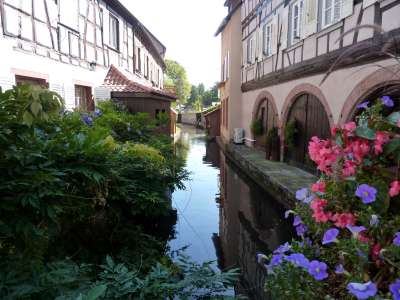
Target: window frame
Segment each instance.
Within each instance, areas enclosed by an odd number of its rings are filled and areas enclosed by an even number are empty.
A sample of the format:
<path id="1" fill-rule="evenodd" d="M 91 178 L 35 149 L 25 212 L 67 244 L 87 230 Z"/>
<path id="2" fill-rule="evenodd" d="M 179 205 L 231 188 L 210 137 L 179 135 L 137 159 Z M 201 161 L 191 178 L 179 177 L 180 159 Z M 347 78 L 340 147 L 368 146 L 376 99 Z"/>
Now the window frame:
<path id="1" fill-rule="evenodd" d="M 342 12 L 342 1 L 344 0 L 323 0 L 322 3 L 322 29 L 326 28 L 340 21 L 343 13 Z M 327 22 L 326 12 L 327 10 L 327 1 L 328 1 L 332 2 L 329 8 L 331 10 L 330 15 L 330 22 Z M 337 17 L 335 19 L 335 11 L 337 4 L 339 8 L 339 13 Z"/>
<path id="2" fill-rule="evenodd" d="M 291 39 L 290 44 L 293 45 L 302 39 L 301 38 L 303 28 L 302 19 L 304 11 L 304 1 L 302 0 L 297 0 L 292 3 L 290 7 L 291 11 L 291 29 L 290 27 L 291 33 Z M 294 12 L 297 7 L 298 12 L 297 19 Z M 296 36 L 295 33 L 295 24 L 296 26 Z"/>
<path id="3" fill-rule="evenodd" d="M 272 46 L 273 30 L 273 26 L 272 21 L 270 21 L 263 25 L 263 54 L 267 57 L 273 56 L 272 55 Z M 269 33 L 269 38 L 267 34 L 267 33 Z"/>
<path id="4" fill-rule="evenodd" d="M 247 41 L 247 62 L 248 64 L 252 64 L 254 60 L 253 58 L 254 52 L 254 37 L 252 36 L 250 36 Z"/>
<path id="5" fill-rule="evenodd" d="M 114 15 L 110 13 L 109 16 L 109 44 L 111 47 L 112 48 L 118 51 L 120 50 L 120 45 L 119 23 L 119 19 Z M 115 36 L 114 36 L 113 31 L 113 22 L 111 21 L 115 21 L 116 28 L 115 29 Z M 114 45 L 114 37 L 116 38 L 115 39 L 116 45 Z"/>

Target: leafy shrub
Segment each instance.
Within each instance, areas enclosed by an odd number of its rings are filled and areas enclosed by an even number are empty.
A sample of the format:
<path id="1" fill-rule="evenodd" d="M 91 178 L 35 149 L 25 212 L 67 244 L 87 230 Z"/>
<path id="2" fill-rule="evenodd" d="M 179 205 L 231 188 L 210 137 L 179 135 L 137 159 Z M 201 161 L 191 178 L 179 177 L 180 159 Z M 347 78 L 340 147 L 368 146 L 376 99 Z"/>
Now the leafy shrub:
<path id="1" fill-rule="evenodd" d="M 264 130 L 264 127 L 261 119 L 257 119 L 253 121 L 251 125 L 251 129 L 252 133 L 256 136 L 262 135 Z"/>
<path id="2" fill-rule="evenodd" d="M 299 125 L 297 120 L 295 120 L 288 122 L 287 125 L 286 124 L 284 132 L 285 132 L 284 142 L 285 140 L 285 146 L 290 150 L 295 148 L 297 141 L 297 137 L 299 133 Z"/>
<path id="3" fill-rule="evenodd" d="M 170 213 L 170 205 L 166 198 L 166 190 L 184 186 L 181 181 L 187 177 L 182 161 L 176 159 L 170 139 L 154 134 L 154 122 L 145 114 L 130 115 L 124 108 L 109 101 L 100 104 L 100 108 L 93 113 L 63 112 L 63 101 L 57 94 L 36 87 L 22 86 L 0 94 L 0 299 L 128 299 L 160 299 L 181 295 L 181 299 L 193 292 L 215 293 L 224 289 L 223 284 L 233 279 L 233 272 L 225 275 L 213 273 L 208 265 L 188 267 L 172 263 L 169 257 L 165 256 L 165 241 L 161 241 L 143 230 L 158 222 L 162 215 Z M 108 257 L 106 265 L 98 265 L 105 256 L 110 252 L 122 262 L 118 265 Z"/>
<path id="4" fill-rule="evenodd" d="M 267 287 L 275 299 L 379 299 L 388 298 L 399 299 L 400 275 L 400 216 L 397 202 L 400 198 L 399 166 L 400 162 L 400 112 L 394 112 L 387 116 L 382 113 L 385 107 L 394 107 L 392 98 L 385 96 L 373 106 L 364 103 L 358 107 L 363 111 L 355 122 L 346 123 L 342 128 L 333 128 L 331 140 L 321 140 L 314 136 L 309 145 L 310 158 L 315 162 L 322 173 L 321 178 L 311 188 L 311 192 L 307 187 L 296 192 L 296 197 L 299 201 L 295 209 L 286 212 L 286 217 L 294 215 L 293 223 L 301 240 L 281 245 L 267 260 Z M 260 255 L 261 262 L 267 258 Z"/>

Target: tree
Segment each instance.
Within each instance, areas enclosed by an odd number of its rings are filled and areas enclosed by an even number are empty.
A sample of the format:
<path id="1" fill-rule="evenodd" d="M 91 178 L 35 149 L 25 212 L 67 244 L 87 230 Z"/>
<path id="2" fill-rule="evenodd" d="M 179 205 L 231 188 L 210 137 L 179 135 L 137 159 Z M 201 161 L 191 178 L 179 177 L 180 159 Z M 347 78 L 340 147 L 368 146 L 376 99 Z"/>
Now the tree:
<path id="1" fill-rule="evenodd" d="M 198 100 L 199 96 L 198 87 L 194 85 L 192 85 L 191 89 L 191 93 L 189 99 L 189 101 L 187 101 L 191 104 L 195 103 Z"/>
<path id="2" fill-rule="evenodd" d="M 176 91 L 176 94 L 178 98 L 177 101 L 178 104 L 184 104 L 187 102 L 190 95 L 191 88 L 190 84 L 188 80 L 186 70 L 178 62 L 171 60 L 165 60 L 166 66 L 166 78 L 165 82 L 172 84 Z"/>
<path id="3" fill-rule="evenodd" d="M 213 102 L 217 102 L 219 101 L 218 90 L 218 85 L 216 82 L 213 87 L 206 91 L 203 95 L 202 99 L 202 103 L 204 107 L 210 106 L 212 103 Z"/>

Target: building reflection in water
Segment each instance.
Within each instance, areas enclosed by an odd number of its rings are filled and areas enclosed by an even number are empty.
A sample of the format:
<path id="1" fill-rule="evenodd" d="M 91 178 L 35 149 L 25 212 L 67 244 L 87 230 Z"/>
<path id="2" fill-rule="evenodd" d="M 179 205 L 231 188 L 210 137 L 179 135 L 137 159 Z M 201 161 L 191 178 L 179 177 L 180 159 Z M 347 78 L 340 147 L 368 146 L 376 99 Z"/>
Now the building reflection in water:
<path id="1" fill-rule="evenodd" d="M 216 249 L 220 270 L 236 267 L 241 269 L 241 279 L 235 288 L 236 294 L 246 295 L 251 299 L 269 299 L 264 291 L 265 269 L 257 264 L 255 256 L 258 252 L 269 254 L 281 244 L 291 239 L 292 231 L 290 223 L 283 218 L 285 209 L 280 205 L 266 192 L 239 171 L 224 155 L 215 143 L 208 143 L 207 152 L 204 160 L 211 164 L 220 165 L 220 194 L 217 198 L 220 207 L 219 232 L 212 237 Z"/>

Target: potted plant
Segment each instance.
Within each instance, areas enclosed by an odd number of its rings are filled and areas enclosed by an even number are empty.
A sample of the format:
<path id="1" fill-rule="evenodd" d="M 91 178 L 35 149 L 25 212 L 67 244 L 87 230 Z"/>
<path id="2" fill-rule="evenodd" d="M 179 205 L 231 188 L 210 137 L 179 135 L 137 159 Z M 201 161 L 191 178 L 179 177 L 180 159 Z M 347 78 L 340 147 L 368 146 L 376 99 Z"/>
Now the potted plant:
<path id="1" fill-rule="evenodd" d="M 253 121 L 251 125 L 251 130 L 254 136 L 258 136 L 262 135 L 264 130 L 263 128 L 263 124 L 261 119 L 257 119 Z"/>
<path id="2" fill-rule="evenodd" d="M 273 127 L 268 131 L 266 139 L 266 155 L 267 159 L 275 161 L 279 161 L 280 157 L 280 138 L 279 134 L 278 129 L 277 127 Z"/>

